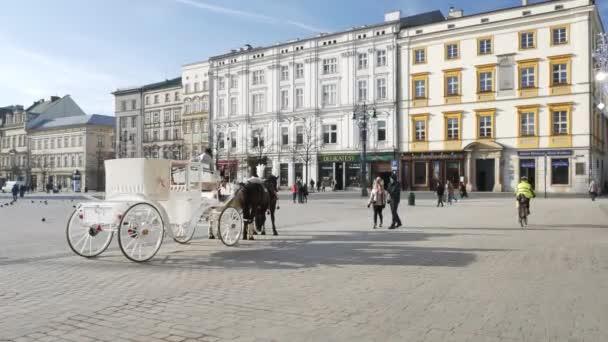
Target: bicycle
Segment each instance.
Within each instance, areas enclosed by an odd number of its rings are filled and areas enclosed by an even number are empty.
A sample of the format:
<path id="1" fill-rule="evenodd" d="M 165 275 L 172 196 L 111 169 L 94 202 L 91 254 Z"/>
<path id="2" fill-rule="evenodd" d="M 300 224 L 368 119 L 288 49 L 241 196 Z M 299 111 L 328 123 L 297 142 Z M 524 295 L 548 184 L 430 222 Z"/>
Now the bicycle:
<path id="1" fill-rule="evenodd" d="M 519 222 L 522 228 L 526 228 L 524 227 L 527 226 L 528 222 L 527 217 L 528 219 L 528 215 L 527 204 L 528 202 L 526 197 L 522 195 L 517 196 L 518 210 L 518 214 Z"/>

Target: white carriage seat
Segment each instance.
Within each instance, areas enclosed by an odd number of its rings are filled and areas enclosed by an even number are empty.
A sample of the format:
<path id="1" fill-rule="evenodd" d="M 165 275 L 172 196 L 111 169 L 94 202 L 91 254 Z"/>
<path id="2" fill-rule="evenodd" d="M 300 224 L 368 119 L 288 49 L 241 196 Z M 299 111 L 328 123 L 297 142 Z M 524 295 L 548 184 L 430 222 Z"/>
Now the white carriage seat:
<path id="1" fill-rule="evenodd" d="M 143 195 L 145 198 L 156 201 L 164 201 L 168 200 L 170 192 L 170 160 L 136 158 L 127 158 L 123 159 L 105 160 L 106 180 L 106 199 L 110 199 L 118 195 L 131 194 L 136 194 Z"/>
<path id="2" fill-rule="evenodd" d="M 258 177 L 249 177 L 251 178 L 247 179 L 247 183 L 262 184 L 264 184 L 264 180 Z"/>

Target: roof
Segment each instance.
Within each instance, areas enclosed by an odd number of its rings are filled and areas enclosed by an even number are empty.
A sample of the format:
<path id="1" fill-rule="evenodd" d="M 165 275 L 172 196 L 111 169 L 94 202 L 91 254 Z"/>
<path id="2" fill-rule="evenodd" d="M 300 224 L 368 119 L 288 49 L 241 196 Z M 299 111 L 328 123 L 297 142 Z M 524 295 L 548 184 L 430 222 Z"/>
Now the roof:
<path id="1" fill-rule="evenodd" d="M 32 129 L 37 130 L 53 129 L 74 126 L 102 126 L 115 127 L 115 117 L 104 115 L 94 114 L 92 115 L 83 115 L 63 117 L 58 118 L 46 121 Z"/>
<path id="2" fill-rule="evenodd" d="M 368 30 L 372 28 L 394 24 L 398 23 L 401 28 L 418 26 L 430 24 L 446 20 L 442 13 L 438 10 L 432 11 L 405 17 L 403 17 L 398 20 L 370 25 L 365 25 L 365 27 L 352 30 L 345 30 L 327 34 L 320 37 L 318 36 L 281 43 L 270 46 L 257 47 L 250 49 L 241 51 L 239 50 L 220 55 L 210 57 L 209 60 L 214 60 L 223 59 L 232 56 L 240 55 L 253 52 L 297 43 L 297 44 L 308 41 L 332 36 L 354 31 L 363 30 Z"/>
<path id="3" fill-rule="evenodd" d="M 167 79 L 164 81 L 147 84 L 140 87 L 133 87 L 118 89 L 111 94 L 115 95 L 122 95 L 132 93 L 137 93 L 139 92 L 165 88 L 180 87 L 182 86 L 182 78 L 180 77 L 171 79 Z"/>
<path id="4" fill-rule="evenodd" d="M 27 129 L 32 129 L 43 124 L 48 121 L 63 117 L 80 116 L 86 116 L 85 112 L 75 103 L 69 95 L 67 95 L 62 98 L 52 102 L 46 101 L 34 105 L 28 109 L 28 113 L 37 114 L 39 116 L 28 122 Z"/>

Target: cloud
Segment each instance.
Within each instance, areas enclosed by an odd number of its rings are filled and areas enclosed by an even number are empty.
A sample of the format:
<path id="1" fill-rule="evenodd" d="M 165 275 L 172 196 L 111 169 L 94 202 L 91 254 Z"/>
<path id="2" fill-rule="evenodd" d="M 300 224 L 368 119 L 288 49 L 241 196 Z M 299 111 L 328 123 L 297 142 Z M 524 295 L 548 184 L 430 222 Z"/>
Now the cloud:
<path id="1" fill-rule="evenodd" d="M 204 10 L 252 20 L 260 22 L 278 25 L 288 25 L 316 33 L 323 32 L 327 32 L 327 30 L 307 24 L 291 20 L 284 20 L 258 13 L 249 12 L 230 8 L 222 6 L 214 5 L 195 0 L 173 0 L 175 2 Z"/>

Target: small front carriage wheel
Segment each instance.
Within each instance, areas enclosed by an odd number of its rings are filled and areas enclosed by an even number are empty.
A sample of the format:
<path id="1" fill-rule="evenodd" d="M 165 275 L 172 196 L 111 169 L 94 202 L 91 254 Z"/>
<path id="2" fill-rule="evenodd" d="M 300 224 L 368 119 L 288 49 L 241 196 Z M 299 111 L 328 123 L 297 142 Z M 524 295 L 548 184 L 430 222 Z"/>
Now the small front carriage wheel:
<path id="1" fill-rule="evenodd" d="M 146 203 L 138 203 L 128 208 L 121 220 L 118 231 L 118 239 L 120 248 L 123 254 L 129 259 L 136 262 L 144 262 L 149 260 L 159 251 L 164 235 L 164 224 L 160 212 L 153 205 Z"/>
<path id="2" fill-rule="evenodd" d="M 89 258 L 96 257 L 106 250 L 112 240 L 113 234 L 112 226 L 108 224 L 93 224 L 85 223 L 83 216 L 78 209 L 73 212 L 68 221 L 66 229 L 66 235 L 68 244 L 74 253 L 80 256 Z"/>

